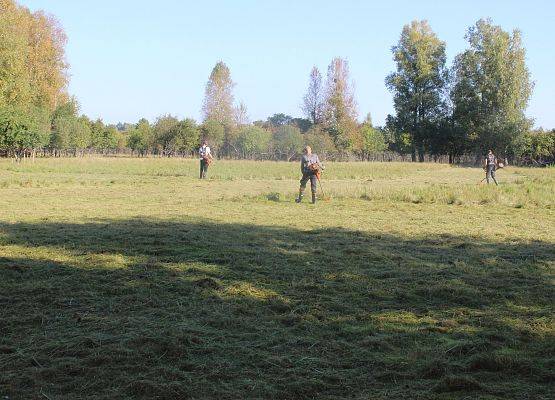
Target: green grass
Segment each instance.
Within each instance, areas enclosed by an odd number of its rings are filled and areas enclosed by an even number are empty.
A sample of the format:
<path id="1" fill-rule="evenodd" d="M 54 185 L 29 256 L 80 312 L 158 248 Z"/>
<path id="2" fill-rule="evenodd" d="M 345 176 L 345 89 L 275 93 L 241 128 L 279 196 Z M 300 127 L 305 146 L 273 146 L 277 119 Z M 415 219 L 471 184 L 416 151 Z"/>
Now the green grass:
<path id="1" fill-rule="evenodd" d="M 49 159 L 20 164 L 0 160 L 0 398 L 14 399 L 241 399 L 553 399 L 555 341 L 554 304 L 555 230 L 555 170 L 510 168 L 498 172 L 500 187 L 480 185 L 482 170 L 434 164 L 368 163 L 330 163 L 324 175 L 324 188 L 331 199 L 315 205 L 293 203 L 299 177 L 297 163 L 219 161 L 209 170 L 210 181 L 196 180 L 197 162 L 183 159 Z"/>

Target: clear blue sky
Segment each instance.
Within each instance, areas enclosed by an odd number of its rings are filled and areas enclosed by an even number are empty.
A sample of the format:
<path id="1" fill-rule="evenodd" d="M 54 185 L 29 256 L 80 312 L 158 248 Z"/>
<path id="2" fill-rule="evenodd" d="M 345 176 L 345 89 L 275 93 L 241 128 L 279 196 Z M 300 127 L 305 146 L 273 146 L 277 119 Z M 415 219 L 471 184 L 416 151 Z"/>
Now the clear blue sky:
<path id="1" fill-rule="evenodd" d="M 199 119 L 205 84 L 212 68 L 219 59 L 230 67 L 236 86 L 236 100 L 245 102 L 251 120 L 263 119 L 278 111 L 299 117 L 301 100 L 308 82 L 310 68 L 316 64 L 324 74 L 331 59 L 336 56 L 348 58 L 355 86 L 360 118 L 370 111 L 376 124 L 382 124 L 387 114 L 392 112 L 391 96 L 384 85 L 384 77 L 394 69 L 390 48 L 398 40 L 402 26 L 414 19 L 427 19 L 438 36 L 447 43 L 449 61 L 466 46 L 464 35 L 468 27 L 481 17 L 490 17 L 507 31 L 516 28 L 522 30 L 530 70 L 536 85 L 528 112 L 538 126 L 555 129 L 555 2 L 546 0 L 392 1 L 233 0 L 193 1 L 167 0 L 150 1 L 136 0 L 19 0 L 33 10 L 43 9 L 59 19 L 68 36 L 67 57 L 71 67 L 70 92 L 78 97 L 83 112 L 93 118 L 101 117 L 107 122 L 135 122 L 143 116 L 151 120 L 164 113 Z"/>

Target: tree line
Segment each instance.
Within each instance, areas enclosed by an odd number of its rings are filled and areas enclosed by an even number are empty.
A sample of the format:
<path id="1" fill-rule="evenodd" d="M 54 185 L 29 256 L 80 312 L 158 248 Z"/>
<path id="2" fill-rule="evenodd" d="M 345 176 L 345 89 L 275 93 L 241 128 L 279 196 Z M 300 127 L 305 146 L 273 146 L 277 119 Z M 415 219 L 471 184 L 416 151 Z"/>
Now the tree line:
<path id="1" fill-rule="evenodd" d="M 438 38 L 426 21 L 415 21 L 403 27 L 399 40 L 391 49 L 396 69 L 386 77 L 385 84 L 392 93 L 395 113 L 387 116 L 385 126 L 374 126 L 369 113 L 361 123 L 347 60 L 338 57 L 331 60 L 324 77 L 316 66 L 310 71 L 308 87 L 302 101 L 302 117 L 296 117 L 278 113 L 262 121 L 249 121 L 246 105 L 234 101 L 234 85 L 229 67 L 221 60 L 213 67 L 205 89 L 201 123 L 189 118 L 181 120 L 171 115 L 163 115 L 151 122 L 144 118 L 133 124 L 108 125 L 80 114 L 77 100 L 67 93 L 68 65 L 65 59 L 66 36 L 56 20 L 42 12 L 32 13 L 12 0 L 0 0 L 0 154 L 20 158 L 37 154 L 56 156 L 78 156 L 88 153 L 108 154 L 125 152 L 141 156 L 193 156 L 202 138 L 207 140 L 219 157 L 290 160 L 298 156 L 301 149 L 306 143 L 327 159 L 374 159 L 376 154 L 405 155 L 414 161 L 424 161 L 426 156 L 455 162 L 464 157 L 478 157 L 491 148 L 501 156 L 531 164 L 552 163 L 555 157 L 555 130 L 532 129 L 533 122 L 524 115 L 533 89 L 519 30 L 508 33 L 488 20 L 480 20 L 466 31 L 467 49 L 456 56 L 452 65 L 447 65 L 446 44 Z"/>

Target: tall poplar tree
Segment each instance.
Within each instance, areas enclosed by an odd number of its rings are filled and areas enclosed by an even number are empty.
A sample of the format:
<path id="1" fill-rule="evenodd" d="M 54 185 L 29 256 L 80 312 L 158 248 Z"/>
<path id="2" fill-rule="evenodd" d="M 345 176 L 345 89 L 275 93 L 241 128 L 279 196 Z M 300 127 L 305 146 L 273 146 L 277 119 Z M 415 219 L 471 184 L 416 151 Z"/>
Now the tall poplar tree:
<path id="1" fill-rule="evenodd" d="M 302 109 L 308 119 L 314 124 L 318 124 L 322 121 L 323 113 L 323 100 L 324 96 L 321 73 L 315 65 L 312 69 L 310 74 L 308 90 L 303 99 L 303 104 Z"/>
<path id="2" fill-rule="evenodd" d="M 67 83 L 67 64 L 65 60 L 65 48 L 66 38 L 57 21 L 41 12 L 31 13 L 28 8 L 17 5 L 14 0 L 0 0 L 0 105 L 4 127 L 0 134 L 6 136 L 0 142 L 0 146 L 17 156 L 22 155 L 39 147 L 46 145 L 49 139 L 48 126 L 50 115 L 56 107 L 68 99 L 66 91 Z M 11 139 L 18 137 L 17 142 Z"/>
<path id="3" fill-rule="evenodd" d="M 438 133 L 438 128 L 446 114 L 446 93 L 448 82 L 448 72 L 446 65 L 445 43 L 438 38 L 429 25 L 427 21 L 414 21 L 409 25 L 404 25 L 399 42 L 392 49 L 393 57 L 396 64 L 396 71 L 386 78 L 386 85 L 394 93 L 395 123 L 398 130 L 406 132 L 410 135 L 411 143 L 412 160 L 416 161 L 417 152 L 419 161 L 424 161 L 424 154 L 427 146 Z"/>
<path id="4" fill-rule="evenodd" d="M 326 129 L 333 139 L 339 150 L 343 152 L 361 145 L 358 135 L 356 102 L 354 96 L 354 92 L 353 85 L 350 81 L 348 62 L 341 58 L 334 58 L 328 68 L 325 94 L 324 111 L 324 124 Z"/>
<path id="5" fill-rule="evenodd" d="M 204 121 L 211 120 L 216 121 L 224 125 L 230 125 L 234 123 L 235 112 L 233 90 L 234 84 L 232 80 L 230 71 L 226 64 L 221 61 L 216 64 L 211 73 L 208 81 L 206 85 L 204 102 L 202 111 L 204 116 Z"/>
<path id="6" fill-rule="evenodd" d="M 204 122 L 212 122 L 211 126 L 216 123 L 222 126 L 224 130 L 224 136 L 221 151 L 224 154 L 229 156 L 234 150 L 234 144 L 237 139 L 238 129 L 237 125 L 238 109 L 234 107 L 234 100 L 233 89 L 235 85 L 231 78 L 231 74 L 229 69 L 226 64 L 221 61 L 216 64 L 211 73 L 208 81 L 206 85 L 203 107 Z M 241 110 L 246 112 L 246 107 Z"/>

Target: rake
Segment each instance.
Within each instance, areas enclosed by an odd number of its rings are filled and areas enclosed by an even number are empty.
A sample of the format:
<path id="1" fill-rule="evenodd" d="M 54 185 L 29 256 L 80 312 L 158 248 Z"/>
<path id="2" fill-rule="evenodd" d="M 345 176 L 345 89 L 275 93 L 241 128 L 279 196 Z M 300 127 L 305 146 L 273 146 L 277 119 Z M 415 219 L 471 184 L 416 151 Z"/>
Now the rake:
<path id="1" fill-rule="evenodd" d="M 501 163 L 497 168 L 496 170 L 500 170 L 505 168 L 505 165 Z M 483 183 L 483 182 L 487 180 L 487 176 L 486 174 L 486 178 L 485 176 L 478 184 L 479 185 Z M 487 170 L 486 173 L 487 174 Z"/>
<path id="2" fill-rule="evenodd" d="M 324 191 L 322 183 L 320 178 L 320 174 L 318 174 L 316 175 L 319 185 L 322 196 L 321 199 L 323 201 L 327 201 L 331 200 L 331 198 L 330 196 L 326 196 Z"/>

